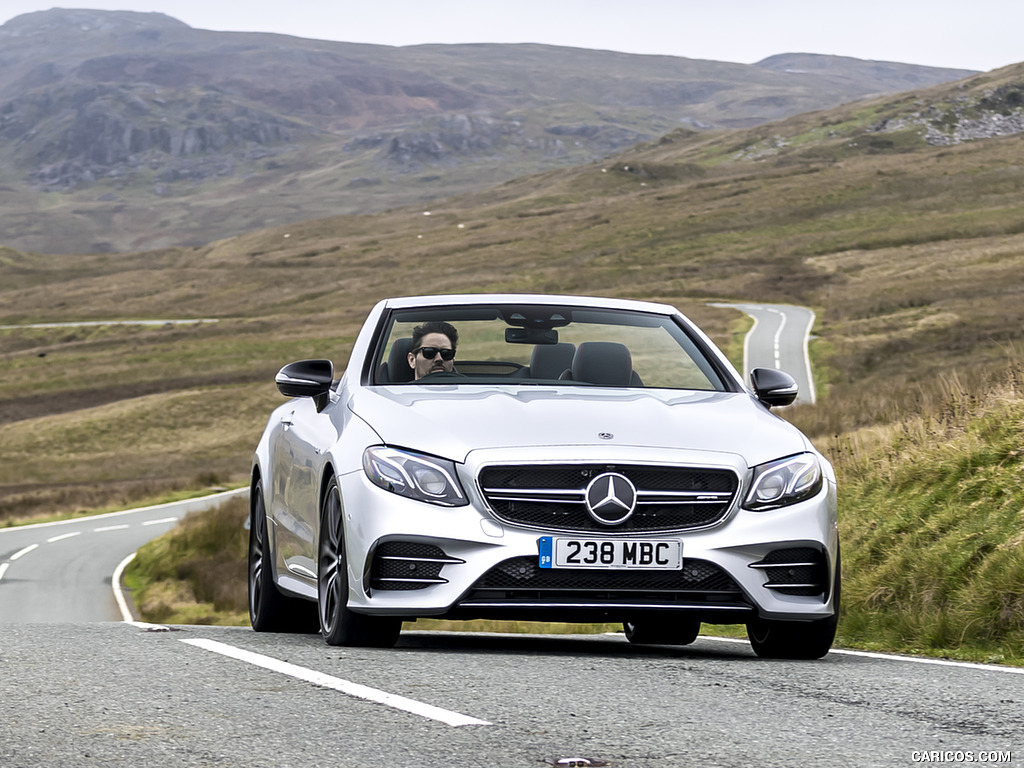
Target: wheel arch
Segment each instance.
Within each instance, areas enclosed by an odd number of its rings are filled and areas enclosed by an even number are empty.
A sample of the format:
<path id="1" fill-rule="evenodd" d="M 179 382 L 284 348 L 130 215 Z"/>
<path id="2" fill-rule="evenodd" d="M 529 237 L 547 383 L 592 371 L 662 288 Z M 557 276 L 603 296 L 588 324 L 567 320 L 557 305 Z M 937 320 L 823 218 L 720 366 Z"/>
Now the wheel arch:
<path id="1" fill-rule="evenodd" d="M 318 497 L 321 508 L 330 482 L 333 478 L 337 482 L 333 461 L 327 461 L 324 466 L 321 477 Z M 338 484 L 340 489 L 340 482 Z"/>
<path id="2" fill-rule="evenodd" d="M 264 510 L 264 515 L 266 519 L 266 537 L 265 546 L 269 555 L 265 567 L 269 568 L 271 580 L 275 585 L 279 584 L 278 578 L 280 571 L 280 565 L 277 560 L 277 549 L 274 537 L 275 527 L 271 525 L 271 518 L 266 491 L 263 485 L 263 471 L 258 462 L 253 465 L 250 481 L 249 506 L 249 526 L 255 525 L 255 509 L 257 493 L 263 498 Z"/>
<path id="3" fill-rule="evenodd" d="M 255 509 L 256 497 L 256 490 L 262 491 L 262 471 L 257 463 L 252 470 L 250 481 L 249 506 L 250 522 Z M 266 502 L 264 493 L 264 503 Z"/>
<path id="4" fill-rule="evenodd" d="M 318 504 L 316 517 L 317 525 L 315 532 L 314 543 L 314 552 L 319 552 L 321 532 L 322 518 L 325 500 L 329 485 L 333 478 L 337 483 L 333 460 L 328 460 L 323 467 L 321 475 L 317 497 L 317 504 Z"/>

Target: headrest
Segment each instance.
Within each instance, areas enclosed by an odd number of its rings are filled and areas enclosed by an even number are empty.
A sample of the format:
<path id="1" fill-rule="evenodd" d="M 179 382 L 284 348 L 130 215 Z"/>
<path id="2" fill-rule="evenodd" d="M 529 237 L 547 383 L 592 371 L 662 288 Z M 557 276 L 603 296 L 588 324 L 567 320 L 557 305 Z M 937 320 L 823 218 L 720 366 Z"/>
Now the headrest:
<path id="1" fill-rule="evenodd" d="M 573 380 L 606 386 L 630 386 L 632 379 L 632 365 L 630 352 L 624 344 L 610 342 L 584 342 L 579 345 L 572 360 L 571 375 Z"/>
<path id="2" fill-rule="evenodd" d="M 391 383 L 396 383 L 412 381 L 415 373 L 408 363 L 408 354 L 412 348 L 412 337 L 395 339 L 388 357 L 387 368 L 388 378 Z"/>
<path id="3" fill-rule="evenodd" d="M 575 351 L 575 345 L 565 342 L 549 345 L 536 345 L 533 350 L 530 365 L 530 373 L 533 378 L 548 379 L 558 379 L 563 372 L 570 369 Z"/>

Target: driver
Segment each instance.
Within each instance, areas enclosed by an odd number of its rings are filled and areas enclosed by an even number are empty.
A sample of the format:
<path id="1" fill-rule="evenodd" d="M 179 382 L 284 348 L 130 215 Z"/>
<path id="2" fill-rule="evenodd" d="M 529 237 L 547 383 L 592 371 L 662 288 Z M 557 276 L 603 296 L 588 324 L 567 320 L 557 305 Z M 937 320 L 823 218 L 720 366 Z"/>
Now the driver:
<path id="1" fill-rule="evenodd" d="M 428 321 L 414 328 L 411 348 L 407 358 L 416 380 L 433 373 L 452 373 L 454 369 L 454 360 L 458 339 L 458 330 L 449 323 L 441 321 Z"/>

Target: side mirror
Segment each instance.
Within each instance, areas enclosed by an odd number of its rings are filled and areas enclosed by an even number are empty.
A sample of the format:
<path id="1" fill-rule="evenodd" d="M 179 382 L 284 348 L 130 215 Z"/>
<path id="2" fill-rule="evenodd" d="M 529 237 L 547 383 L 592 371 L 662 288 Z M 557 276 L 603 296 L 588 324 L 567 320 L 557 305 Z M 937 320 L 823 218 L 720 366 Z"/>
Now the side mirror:
<path id="1" fill-rule="evenodd" d="M 754 368 L 750 374 L 751 383 L 755 394 L 759 401 L 768 407 L 791 405 L 795 400 L 798 393 L 798 386 L 794 379 L 788 374 L 778 370 L 767 368 Z"/>
<path id="2" fill-rule="evenodd" d="M 280 392 L 287 397 L 313 397 L 318 412 L 323 410 L 329 401 L 329 391 L 333 383 L 334 368 L 331 360 L 305 360 L 291 363 L 282 368 L 274 378 Z"/>

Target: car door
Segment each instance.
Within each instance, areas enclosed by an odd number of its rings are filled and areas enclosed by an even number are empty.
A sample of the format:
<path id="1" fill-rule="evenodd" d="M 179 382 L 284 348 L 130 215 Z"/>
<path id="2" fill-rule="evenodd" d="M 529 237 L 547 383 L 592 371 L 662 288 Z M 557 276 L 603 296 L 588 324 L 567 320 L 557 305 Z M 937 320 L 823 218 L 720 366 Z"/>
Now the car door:
<path id="1" fill-rule="evenodd" d="M 324 450 L 330 443 L 331 426 L 329 418 L 323 413 L 318 413 L 312 398 L 300 398 L 293 401 L 283 410 L 273 458 L 280 503 L 275 510 L 278 561 L 294 574 L 310 579 L 316 578 L 316 557 L 314 546 L 319 510 L 319 480 Z"/>

